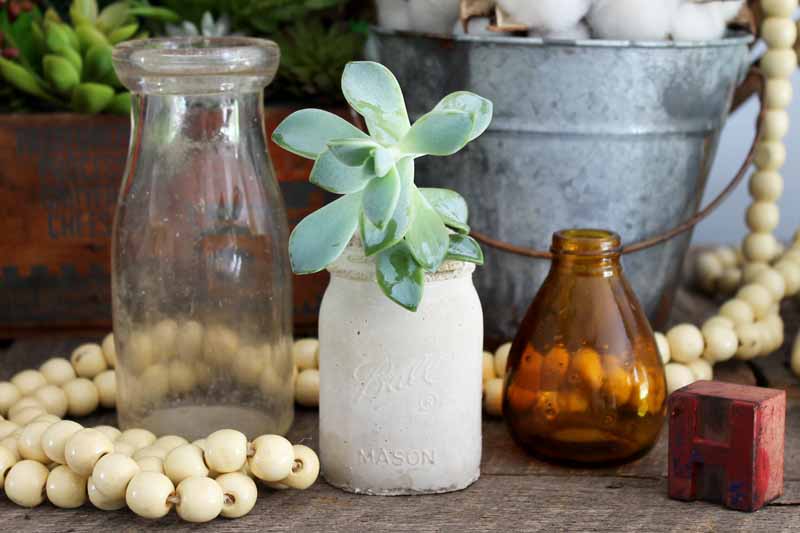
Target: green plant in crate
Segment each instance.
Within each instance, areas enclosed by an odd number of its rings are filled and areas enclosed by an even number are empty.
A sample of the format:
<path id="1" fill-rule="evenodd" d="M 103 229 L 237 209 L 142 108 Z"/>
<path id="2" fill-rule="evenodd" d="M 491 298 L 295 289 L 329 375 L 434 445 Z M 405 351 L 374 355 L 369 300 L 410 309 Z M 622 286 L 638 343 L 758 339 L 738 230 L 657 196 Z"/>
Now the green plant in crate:
<path id="1" fill-rule="evenodd" d="M 121 0 L 99 10 L 96 0 L 73 0 L 69 12 L 72 24 L 65 23 L 54 10 L 49 10 L 43 15 L 35 5 L 23 12 L 13 14 L 7 10 L 0 11 L 0 28 L 6 45 L 17 52 L 0 59 L 0 74 L 7 84 L 35 98 L 51 108 L 63 108 L 85 113 L 111 112 L 125 114 L 130 112 L 130 94 L 123 90 L 114 72 L 111 60 L 112 45 L 131 38 L 146 37 L 147 33 L 140 30 L 140 20 L 147 19 L 168 22 L 179 21 L 178 15 L 165 8 L 151 6 L 145 2 L 133 0 Z"/>
<path id="2" fill-rule="evenodd" d="M 342 197 L 305 218 L 293 231 L 289 243 L 292 268 L 298 274 L 319 272 L 339 257 L 358 229 L 366 256 L 376 258 L 376 278 L 386 297 L 414 312 L 422 299 L 425 272 L 436 272 L 445 260 L 451 259 L 483 264 L 483 254 L 477 242 L 469 236 L 467 203 L 458 193 L 447 189 L 419 188 L 414 183 L 414 160 L 425 155 L 446 156 L 454 154 L 485 131 L 492 119 L 492 102 L 472 93 L 458 92 L 445 96 L 433 110 L 411 125 L 399 84 L 391 72 L 381 64 L 370 62 L 353 62 L 346 66 L 342 79 L 342 89 L 346 100 L 365 120 L 369 134 L 363 132 L 336 115 L 317 109 L 300 110 L 287 117 L 274 132 L 273 140 L 288 151 L 316 161 L 309 176 L 312 183 Z"/>

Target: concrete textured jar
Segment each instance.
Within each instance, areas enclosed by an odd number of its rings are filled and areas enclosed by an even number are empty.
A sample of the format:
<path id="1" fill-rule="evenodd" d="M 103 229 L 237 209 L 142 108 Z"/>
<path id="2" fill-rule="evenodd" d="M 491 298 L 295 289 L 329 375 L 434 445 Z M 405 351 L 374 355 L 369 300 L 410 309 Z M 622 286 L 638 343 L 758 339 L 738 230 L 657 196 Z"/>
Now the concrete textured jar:
<path id="1" fill-rule="evenodd" d="M 329 483 L 346 491 L 376 495 L 405 495 L 448 492 L 465 488 L 478 479 L 481 454 L 481 388 L 483 325 L 482 306 L 472 281 L 473 264 L 447 261 L 436 274 L 427 274 L 424 297 L 416 313 L 409 312 L 387 298 L 376 283 L 374 260 L 365 257 L 357 238 L 328 269 L 332 276 L 320 309 L 320 446 L 323 475 Z"/>

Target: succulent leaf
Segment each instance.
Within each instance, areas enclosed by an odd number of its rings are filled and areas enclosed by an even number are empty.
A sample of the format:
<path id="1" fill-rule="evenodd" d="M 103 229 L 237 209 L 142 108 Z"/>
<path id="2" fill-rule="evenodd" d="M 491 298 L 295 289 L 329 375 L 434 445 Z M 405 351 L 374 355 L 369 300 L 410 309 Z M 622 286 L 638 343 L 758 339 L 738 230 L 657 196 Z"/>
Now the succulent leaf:
<path id="1" fill-rule="evenodd" d="M 83 83 L 74 88 L 72 95 L 72 100 L 71 104 L 74 110 L 84 113 L 91 114 L 95 114 L 104 110 L 113 100 L 115 95 L 113 89 L 109 86 L 96 83 Z"/>
<path id="2" fill-rule="evenodd" d="M 57 100 L 46 91 L 35 75 L 22 66 L 10 60 L 0 57 L 0 73 L 9 84 L 26 93 L 40 98 L 50 103 L 57 103 Z"/>
<path id="3" fill-rule="evenodd" d="M 329 112 L 317 109 L 307 109 L 293 113 L 288 117 L 275 129 L 272 138 L 275 143 L 294 154 L 310 159 L 317 159 L 327 148 L 328 143 L 336 139 L 355 138 L 369 139 L 366 134 L 340 117 Z"/>
<path id="4" fill-rule="evenodd" d="M 344 95 L 350 106 L 363 116 L 372 137 L 381 144 L 392 145 L 403 139 L 410 129 L 410 124 L 402 92 L 398 82 L 389 69 L 379 63 L 369 62 L 350 62 L 345 68 L 342 80 L 342 88 Z"/>
<path id="5" fill-rule="evenodd" d="M 70 92 L 80 81 L 80 74 L 68 60 L 60 56 L 53 54 L 48 54 L 43 59 L 42 63 L 44 75 L 57 91 L 65 94 Z"/>
<path id="6" fill-rule="evenodd" d="M 449 246 L 446 258 L 452 260 L 462 261 L 474 263 L 482 266 L 484 262 L 484 257 L 483 252 L 479 244 L 473 238 L 466 235 L 456 234 L 451 234 Z"/>
<path id="7" fill-rule="evenodd" d="M 383 228 L 388 220 L 392 217 L 398 202 L 401 190 L 401 180 L 397 171 L 394 167 L 385 177 L 372 179 L 367 185 L 364 190 L 363 201 L 363 210 L 367 219 L 378 228 Z"/>
<path id="8" fill-rule="evenodd" d="M 90 48 L 86 54 L 85 58 L 84 79 L 92 81 L 103 81 L 113 71 L 112 52 L 111 46 L 107 45 L 97 45 Z"/>
<path id="9" fill-rule="evenodd" d="M 104 111 L 115 114 L 122 115 L 130 115 L 132 103 L 132 95 L 128 92 L 116 94 Z"/>
<path id="10" fill-rule="evenodd" d="M 376 271 L 378 284 L 386 296 L 409 311 L 416 311 L 422 299 L 424 290 L 424 272 L 411 253 L 405 243 L 402 242 L 379 254 L 376 263 Z"/>
<path id="11" fill-rule="evenodd" d="M 412 200 L 415 204 L 415 217 L 405 237 L 405 241 L 411 253 L 424 270 L 431 272 L 435 272 L 444 260 L 449 247 L 449 232 L 436 211 L 432 208 L 422 195 L 415 188 Z"/>
<path id="12" fill-rule="evenodd" d="M 344 164 L 327 149 L 317 158 L 310 175 L 310 182 L 325 190 L 338 194 L 346 194 L 361 191 L 374 176 L 371 172 L 367 171 L 366 167 L 353 167 Z"/>
<path id="13" fill-rule="evenodd" d="M 382 177 L 387 175 L 395 165 L 395 157 L 391 150 L 381 147 L 380 147 L 374 151 L 374 169 L 377 177 Z"/>
<path id="14" fill-rule="evenodd" d="M 70 47 L 66 47 L 68 48 L 63 49 L 59 54 L 71 63 L 76 70 L 81 74 L 83 70 L 83 61 L 80 53 Z"/>
<path id="15" fill-rule="evenodd" d="M 434 109 L 434 111 L 453 110 L 458 110 L 466 112 L 472 115 L 474 120 L 474 126 L 469 139 L 470 142 L 480 136 L 488 127 L 492 119 L 493 113 L 493 105 L 491 101 L 473 93 L 465 91 L 459 91 L 451 94 L 442 99 Z"/>
<path id="16" fill-rule="evenodd" d="M 348 166 L 357 167 L 363 166 L 372 155 L 378 146 L 373 140 L 360 138 L 362 139 L 346 139 L 334 140 L 328 143 L 328 149 L 339 161 Z"/>
<path id="17" fill-rule="evenodd" d="M 309 274 L 321 271 L 339 257 L 355 232 L 358 224 L 359 206 L 361 202 L 361 193 L 354 193 L 342 197 L 309 215 L 298 224 L 292 233 L 289 242 L 289 251 L 292 268 L 295 273 L 302 274 Z"/>
<path id="18" fill-rule="evenodd" d="M 456 230 L 461 233 L 469 233 L 470 230 L 467 224 L 468 218 L 468 207 L 466 202 L 462 196 L 456 192 L 448 189 L 434 188 L 420 188 L 419 191 L 442 219 L 446 225 Z"/>
<path id="19" fill-rule="evenodd" d="M 49 51 L 56 53 L 62 53 L 66 50 L 71 49 L 73 50 L 70 36 L 67 30 L 63 29 L 67 26 L 61 23 L 51 22 L 48 21 L 45 25 L 45 43 Z"/>
<path id="20" fill-rule="evenodd" d="M 70 17 L 74 25 L 83 24 L 94 24 L 98 15 L 98 6 L 96 0 L 73 0 L 72 4 L 69 11 Z"/>
<path id="21" fill-rule="evenodd" d="M 111 44 L 117 44 L 124 41 L 131 39 L 136 33 L 139 29 L 139 23 L 132 23 L 127 25 L 119 27 L 112 31 L 108 35 L 108 39 Z"/>
<path id="22" fill-rule="evenodd" d="M 108 34 L 124 25 L 130 18 L 130 11 L 128 3 L 124 1 L 119 1 L 111 4 L 102 9 L 96 20 L 96 27 L 105 34 Z"/>
<path id="23" fill-rule="evenodd" d="M 474 126 L 474 119 L 469 113 L 458 110 L 444 110 L 440 111 L 433 111 L 420 118 L 398 145 L 398 149 L 407 154 L 417 156 L 425 155 L 442 156 L 452 155 L 461 149 L 469 142 Z"/>
<path id="24" fill-rule="evenodd" d="M 78 38 L 82 51 L 86 52 L 93 46 L 105 44 L 106 45 L 110 44 L 105 35 L 90 24 L 80 24 L 76 26 L 75 32 Z"/>
<path id="25" fill-rule="evenodd" d="M 401 182 L 401 189 L 396 208 L 391 218 L 380 228 L 371 223 L 362 211 L 360 219 L 360 233 L 366 256 L 372 256 L 387 249 L 401 241 L 407 232 L 415 215 L 414 208 L 415 204 L 412 200 L 413 186 L 413 180 L 403 172 L 404 163 L 398 165 Z"/>

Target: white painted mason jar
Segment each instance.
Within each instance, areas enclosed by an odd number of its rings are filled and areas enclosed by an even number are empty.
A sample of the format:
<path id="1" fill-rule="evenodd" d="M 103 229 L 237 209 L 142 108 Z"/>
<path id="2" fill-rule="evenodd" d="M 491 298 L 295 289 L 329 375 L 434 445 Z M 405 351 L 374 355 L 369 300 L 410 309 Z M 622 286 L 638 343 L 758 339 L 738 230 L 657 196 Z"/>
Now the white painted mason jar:
<path id="1" fill-rule="evenodd" d="M 320 352 L 320 447 L 323 475 L 329 483 L 346 491 L 378 495 L 403 495 L 447 492 L 464 489 L 480 476 L 483 321 L 480 301 L 472 281 L 473 264 L 447 261 L 437 273 L 427 275 L 423 299 L 416 313 L 409 312 L 387 298 L 376 283 L 374 259 L 366 258 L 356 238 L 329 270 L 332 278 L 322 301 L 319 322 Z"/>

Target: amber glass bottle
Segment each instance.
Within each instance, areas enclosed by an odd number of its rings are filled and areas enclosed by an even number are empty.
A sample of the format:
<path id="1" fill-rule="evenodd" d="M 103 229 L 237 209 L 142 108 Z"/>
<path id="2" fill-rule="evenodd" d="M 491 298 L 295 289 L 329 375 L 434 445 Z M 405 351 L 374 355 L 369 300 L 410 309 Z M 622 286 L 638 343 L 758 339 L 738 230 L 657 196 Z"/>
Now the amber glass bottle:
<path id="1" fill-rule="evenodd" d="M 574 463 L 615 463 L 632 459 L 645 453 L 656 441 L 664 420 L 666 389 L 664 372 L 652 331 L 636 297 L 623 275 L 620 259 L 620 238 L 615 233 L 599 230 L 575 229 L 554 234 L 552 249 L 554 256 L 550 272 L 528 311 L 515 340 L 509 356 L 503 408 L 506 421 L 515 440 L 533 455 L 546 459 Z"/>

